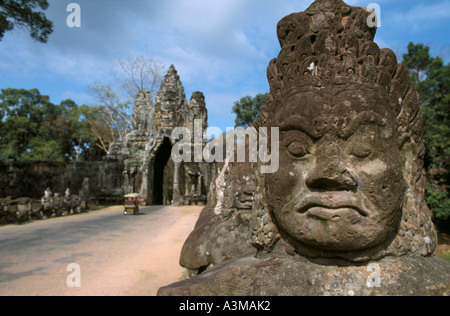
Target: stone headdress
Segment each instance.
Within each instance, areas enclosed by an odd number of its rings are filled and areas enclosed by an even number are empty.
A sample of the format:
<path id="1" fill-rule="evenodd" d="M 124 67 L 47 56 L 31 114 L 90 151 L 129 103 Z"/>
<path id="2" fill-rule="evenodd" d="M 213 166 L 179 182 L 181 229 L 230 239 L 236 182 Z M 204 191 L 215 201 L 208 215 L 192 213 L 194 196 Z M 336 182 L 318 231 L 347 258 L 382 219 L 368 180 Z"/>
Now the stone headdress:
<path id="1" fill-rule="evenodd" d="M 403 204 L 403 212 L 397 235 L 386 247 L 369 259 L 374 259 L 389 255 L 401 255 L 408 254 L 425 256 L 432 253 L 436 245 L 436 232 L 431 221 L 430 212 L 424 200 L 424 190 L 425 180 L 422 172 L 425 148 L 422 140 L 423 130 L 423 120 L 419 105 L 418 93 L 409 78 L 409 72 L 406 66 L 397 63 L 397 59 L 392 50 L 379 48 L 373 40 L 376 32 L 376 27 L 370 27 L 367 22 L 375 13 L 367 8 L 349 6 L 340 0 L 316 0 L 306 11 L 285 16 L 278 24 L 277 33 L 281 48 L 278 57 L 272 60 L 268 66 L 267 75 L 270 86 L 270 93 L 255 123 L 255 127 L 268 126 L 269 114 L 277 111 L 280 100 L 304 87 L 319 87 L 331 84 L 336 85 L 361 81 L 381 86 L 388 93 L 392 107 L 397 117 L 398 134 L 409 147 L 409 154 L 405 155 L 404 177 L 408 187 Z M 268 217 L 268 206 L 264 200 L 264 176 L 256 174 L 256 210 L 260 213 L 259 222 L 252 225 L 252 240 L 255 245 L 265 248 L 271 248 L 279 237 L 276 227 Z M 257 174 L 259 168 L 254 168 Z"/>

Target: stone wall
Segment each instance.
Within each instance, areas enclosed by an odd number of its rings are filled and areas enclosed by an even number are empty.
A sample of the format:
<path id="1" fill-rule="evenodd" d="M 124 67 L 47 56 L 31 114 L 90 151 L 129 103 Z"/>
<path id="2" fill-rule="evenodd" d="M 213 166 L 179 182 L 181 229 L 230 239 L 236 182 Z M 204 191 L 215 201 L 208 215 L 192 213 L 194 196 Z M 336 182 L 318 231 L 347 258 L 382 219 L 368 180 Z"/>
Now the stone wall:
<path id="1" fill-rule="evenodd" d="M 34 199 L 40 199 L 44 194 L 45 188 L 50 188 L 53 193 L 59 193 L 63 196 L 66 189 L 69 188 L 71 192 L 76 193 L 80 191 L 85 178 L 89 178 L 91 200 L 98 200 L 101 202 L 114 202 L 120 198 L 123 192 L 122 188 L 123 178 L 123 166 L 121 162 L 114 160 L 106 160 L 99 162 L 77 162 L 63 163 L 41 162 L 24 162 L 0 161 L 0 197 L 4 198 L 9 196 L 13 198 L 26 197 Z"/>

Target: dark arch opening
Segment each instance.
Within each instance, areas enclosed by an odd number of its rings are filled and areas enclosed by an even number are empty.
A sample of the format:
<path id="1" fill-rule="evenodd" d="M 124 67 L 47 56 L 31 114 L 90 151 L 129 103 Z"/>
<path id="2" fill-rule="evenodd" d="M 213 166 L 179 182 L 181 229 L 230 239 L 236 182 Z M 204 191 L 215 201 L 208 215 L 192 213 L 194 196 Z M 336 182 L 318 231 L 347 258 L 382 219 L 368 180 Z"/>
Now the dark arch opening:
<path id="1" fill-rule="evenodd" d="M 164 179 L 164 170 L 168 162 L 171 155 L 172 146 L 170 140 L 168 138 L 164 138 L 163 142 L 159 147 L 156 153 L 155 158 L 154 171 L 153 194 L 153 205 L 164 205 L 164 184 L 171 183 L 173 182 L 173 179 Z"/>

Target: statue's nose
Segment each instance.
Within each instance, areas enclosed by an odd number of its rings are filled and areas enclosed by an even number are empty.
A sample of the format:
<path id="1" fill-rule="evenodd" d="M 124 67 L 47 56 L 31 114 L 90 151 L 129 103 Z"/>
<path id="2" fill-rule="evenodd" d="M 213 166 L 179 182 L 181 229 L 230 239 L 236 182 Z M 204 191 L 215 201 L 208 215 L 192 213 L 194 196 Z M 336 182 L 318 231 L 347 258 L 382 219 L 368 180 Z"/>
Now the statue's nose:
<path id="1" fill-rule="evenodd" d="M 357 187 L 357 181 L 356 177 L 349 169 L 344 161 L 340 157 L 338 150 L 332 145 L 320 155 L 317 156 L 316 163 L 313 169 L 308 172 L 306 178 L 306 185 L 311 189 L 331 191 L 355 191 Z"/>

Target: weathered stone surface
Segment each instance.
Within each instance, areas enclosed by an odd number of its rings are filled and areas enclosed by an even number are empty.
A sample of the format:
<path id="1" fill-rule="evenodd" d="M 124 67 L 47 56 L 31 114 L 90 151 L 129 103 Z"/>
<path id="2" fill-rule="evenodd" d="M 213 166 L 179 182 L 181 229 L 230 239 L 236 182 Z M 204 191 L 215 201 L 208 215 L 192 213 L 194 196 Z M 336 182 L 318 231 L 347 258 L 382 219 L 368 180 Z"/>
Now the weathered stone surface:
<path id="1" fill-rule="evenodd" d="M 357 265 L 350 265 L 345 261 L 337 262 L 329 261 L 328 264 L 320 264 L 301 256 L 280 255 L 275 253 L 263 258 L 257 258 L 250 256 L 232 260 L 223 265 L 207 271 L 195 277 L 159 289 L 158 295 L 163 296 L 298 296 L 397 296 L 450 295 L 450 282 L 448 276 L 450 264 L 437 257 L 386 257 L 381 260 Z"/>
<path id="2" fill-rule="evenodd" d="M 67 188 L 76 193 L 80 191 L 83 185 L 84 178 L 88 178 L 90 182 L 89 194 L 91 200 L 96 200 L 103 203 L 114 202 L 116 203 L 122 200 L 123 195 L 120 190 L 123 182 L 123 162 L 109 160 L 102 162 L 75 162 L 65 163 L 43 162 L 24 162 L 0 161 L 0 197 L 5 197 L 9 196 L 16 198 L 25 196 L 34 199 L 40 199 L 47 188 L 51 188 L 56 193 L 63 195 Z"/>
<path id="3" fill-rule="evenodd" d="M 255 253 L 256 249 L 251 244 L 249 239 L 250 231 L 250 222 L 252 215 L 253 190 L 252 173 L 252 167 L 250 163 L 233 163 L 225 162 L 215 183 L 215 187 L 207 205 L 203 210 L 196 224 L 194 230 L 186 240 L 181 253 L 180 265 L 190 270 L 191 276 L 213 267 L 225 261 L 240 255 Z M 218 196 L 219 192 L 224 194 Z"/>
<path id="4" fill-rule="evenodd" d="M 10 196 L 4 199 L 0 198 L 0 225 L 5 224 L 23 223 L 30 220 L 37 219 L 49 218 L 53 216 L 60 216 L 89 211 L 89 195 L 85 191 L 89 191 L 88 178 L 86 178 L 80 191 L 80 195 L 71 195 L 69 187 L 65 192 L 65 196 L 63 197 L 58 193 L 53 194 L 49 188 L 46 189 L 44 195 L 40 200 L 32 199 L 27 197 L 12 199 Z"/>
<path id="5" fill-rule="evenodd" d="M 367 19 L 372 12 L 364 8 L 349 6 L 340 0 L 316 0 L 305 12 L 290 14 L 278 23 L 278 36 L 281 46 L 281 53 L 269 63 L 267 75 L 271 89 L 254 127 L 280 128 L 279 154 L 280 166 L 274 174 L 260 174 L 259 162 L 253 165 L 253 207 L 247 211 L 247 220 L 235 225 L 214 220 L 211 210 L 206 211 L 186 243 L 181 262 L 192 268 L 204 267 L 213 262 L 199 250 L 208 245 L 207 240 L 224 241 L 221 226 L 230 229 L 229 236 L 238 231 L 237 243 L 251 244 L 258 257 L 250 256 L 236 246 L 231 256 L 214 256 L 222 265 L 186 281 L 161 289 L 160 295 L 443 295 L 449 294 L 450 264 L 431 256 L 436 246 L 437 236 L 424 196 L 425 179 L 422 173 L 424 154 L 422 117 L 415 88 L 409 80 L 407 67 L 398 64 L 394 53 L 388 49 L 380 49 L 373 41 L 376 29 L 367 26 Z M 224 214 L 228 187 L 233 191 L 233 179 L 226 179 L 225 166 L 217 179 L 226 185 L 217 184 L 215 214 Z M 377 264 L 381 275 L 381 288 L 366 287 L 371 263 Z M 198 256 L 195 261 L 187 256 Z"/>
<path id="6" fill-rule="evenodd" d="M 268 75 L 271 91 L 255 125 L 280 128 L 280 168 L 276 173 L 268 174 L 265 183 L 265 196 L 271 217 L 283 238 L 291 244 L 299 254 L 309 257 L 338 257 L 357 262 L 372 260 L 388 255 L 430 255 L 434 250 L 437 240 L 436 232 L 431 221 L 430 212 L 424 200 L 424 177 L 422 173 L 424 150 L 422 139 L 423 127 L 417 92 L 405 74 L 405 67 L 397 64 L 395 54 L 389 49 L 380 50 L 373 40 L 376 29 L 368 26 L 366 20 L 372 12 L 364 8 L 347 6 L 342 0 L 316 0 L 305 12 L 292 14 L 282 19 L 278 25 L 278 35 L 282 46 L 280 55 L 268 65 Z"/>

